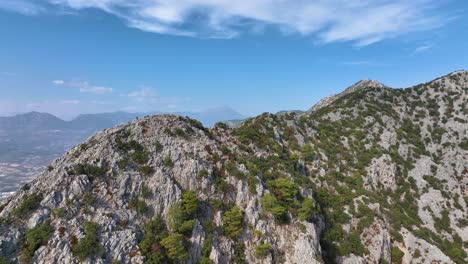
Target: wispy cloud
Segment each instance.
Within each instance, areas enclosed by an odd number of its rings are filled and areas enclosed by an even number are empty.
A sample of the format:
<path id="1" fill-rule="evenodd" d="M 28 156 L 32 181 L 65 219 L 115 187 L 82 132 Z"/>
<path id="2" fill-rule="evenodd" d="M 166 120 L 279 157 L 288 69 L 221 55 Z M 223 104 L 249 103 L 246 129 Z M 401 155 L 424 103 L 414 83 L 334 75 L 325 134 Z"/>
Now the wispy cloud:
<path id="1" fill-rule="evenodd" d="M 361 60 L 363 61 L 352 61 L 342 62 L 341 65 L 352 66 L 360 66 L 367 65 L 371 64 L 371 62 L 366 60 Z"/>
<path id="2" fill-rule="evenodd" d="M 415 54 L 424 52 L 430 50 L 432 47 L 432 45 L 422 45 L 418 47 L 414 50 L 414 52 Z"/>
<path id="3" fill-rule="evenodd" d="M 16 76 L 17 74 L 16 73 L 3 71 L 4 72 L 0 72 L 0 75 L 12 77 L 12 76 Z"/>
<path id="4" fill-rule="evenodd" d="M 61 86 L 66 87 L 79 89 L 78 90 L 83 93 L 104 94 L 111 93 L 113 92 L 113 88 L 109 87 L 92 85 L 86 81 L 66 81 L 58 79 L 59 80 L 53 80 L 52 83 L 57 86 Z"/>
<path id="5" fill-rule="evenodd" d="M 4 0 L 0 1 L 0 9 L 19 13 L 26 15 L 36 15 L 41 12 L 44 11 L 44 7 L 38 3 L 42 1 L 20 0 Z"/>
<path id="6" fill-rule="evenodd" d="M 104 101 L 100 101 L 94 100 L 89 103 L 91 103 L 97 105 L 102 105 L 106 106 L 113 105 L 113 103 L 112 102 Z"/>
<path id="7" fill-rule="evenodd" d="M 112 93 L 113 91 L 113 89 L 109 87 L 97 86 L 90 86 L 90 85 L 86 83 L 83 87 L 80 87 L 80 92 L 89 93 L 99 94 Z"/>
<path id="8" fill-rule="evenodd" d="M 158 100 L 159 97 L 156 94 L 156 92 L 149 88 L 142 88 L 142 89 L 135 91 L 132 92 L 127 95 L 128 97 L 129 98 L 135 100 L 139 102 L 149 101 L 153 101 Z"/>
<path id="9" fill-rule="evenodd" d="M 53 80 L 52 83 L 56 85 L 64 85 L 65 83 L 65 81 L 63 80 Z"/>
<path id="10" fill-rule="evenodd" d="M 343 41 L 352 41 L 358 46 L 364 46 L 412 32 L 430 30 L 443 25 L 447 22 L 448 18 L 436 8 L 440 5 L 442 1 L 432 0 L 381 0 L 377 1 L 361 0 L 248 0 L 185 0 L 181 1 L 171 0 L 127 0 L 21 0 L 22 5 L 15 4 L 18 0 L 7 0 L 7 4 L 0 4 L 0 8 L 15 10 L 24 13 L 22 6 L 43 4 L 41 8 L 47 7 L 60 9 L 79 10 L 90 8 L 96 8 L 121 18 L 131 27 L 150 32 L 165 34 L 209 38 L 231 38 L 236 37 L 246 32 L 258 32 L 258 28 L 275 27 L 288 34 L 294 33 L 306 36 L 312 36 L 323 43 Z"/>
<path id="11" fill-rule="evenodd" d="M 128 99 L 134 103 L 137 103 L 138 107 L 137 108 L 142 110 L 147 109 L 158 109 L 162 110 L 179 109 L 185 104 L 191 101 L 191 99 L 187 97 L 167 97 L 159 95 L 154 88 L 143 86 L 141 89 L 131 92 L 125 95 Z"/>

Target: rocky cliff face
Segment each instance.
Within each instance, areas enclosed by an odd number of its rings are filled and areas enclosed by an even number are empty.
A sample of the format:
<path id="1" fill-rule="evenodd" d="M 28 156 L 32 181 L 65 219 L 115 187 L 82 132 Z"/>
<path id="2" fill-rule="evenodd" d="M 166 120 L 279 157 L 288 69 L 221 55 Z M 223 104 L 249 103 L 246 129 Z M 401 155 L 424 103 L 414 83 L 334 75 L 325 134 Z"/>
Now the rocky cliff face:
<path id="1" fill-rule="evenodd" d="M 425 84 L 407 89 L 391 89 L 377 83 L 363 82 L 357 89 L 349 90 L 325 104 L 303 114 L 263 115 L 246 121 L 238 128 L 232 129 L 220 124 L 208 130 L 195 120 L 174 116 L 149 116 L 119 127 L 102 131 L 52 163 L 44 173 L 3 202 L 0 207 L 0 263 L 171 263 L 450 263 L 467 263 L 468 233 L 467 213 L 468 157 L 468 72 L 457 72 Z"/>

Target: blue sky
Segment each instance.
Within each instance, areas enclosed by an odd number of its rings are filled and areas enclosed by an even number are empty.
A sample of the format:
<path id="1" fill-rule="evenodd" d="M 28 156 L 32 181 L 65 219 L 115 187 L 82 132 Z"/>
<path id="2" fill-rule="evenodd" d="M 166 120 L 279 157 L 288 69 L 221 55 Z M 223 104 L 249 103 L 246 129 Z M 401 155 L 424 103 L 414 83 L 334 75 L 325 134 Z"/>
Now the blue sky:
<path id="1" fill-rule="evenodd" d="M 372 0 L 294 0 L 289 1 L 267 0 L 127 0 L 0 0 L 0 116 L 32 110 L 50 112 L 67 119 L 82 113 L 119 111 L 196 111 L 228 105 L 243 114 L 252 116 L 266 111 L 273 112 L 288 109 L 307 109 L 323 97 L 340 91 L 360 79 L 376 79 L 392 87 L 406 87 L 430 80 L 453 71 L 468 68 L 468 16 L 468 2 L 461 0 Z"/>

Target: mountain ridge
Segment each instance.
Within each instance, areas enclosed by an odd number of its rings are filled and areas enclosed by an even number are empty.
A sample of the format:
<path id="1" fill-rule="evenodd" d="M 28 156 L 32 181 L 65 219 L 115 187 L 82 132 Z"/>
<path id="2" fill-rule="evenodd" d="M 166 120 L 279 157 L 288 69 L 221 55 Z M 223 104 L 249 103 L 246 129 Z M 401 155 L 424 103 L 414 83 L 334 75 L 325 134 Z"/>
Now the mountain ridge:
<path id="1" fill-rule="evenodd" d="M 294 113 L 276 115 L 267 113 L 244 121 L 238 128 L 232 129 L 220 124 L 208 129 L 195 120 L 172 115 L 149 116 L 100 132 L 50 164 L 50 169 L 0 204 L 0 253 L 10 261 L 23 260 L 77 263 L 81 260 L 90 263 L 141 263 L 155 261 L 197 263 L 432 263 L 467 263 L 468 232 L 467 217 L 468 153 L 468 74 L 463 72 L 406 89 L 390 89 L 379 87 L 365 87 L 343 95 L 314 111 L 298 115 Z M 49 231 L 39 241 L 23 234 L 36 234 L 39 229 Z M 92 241 L 95 249 L 83 247 L 86 241 Z"/>
<path id="2" fill-rule="evenodd" d="M 5 117 L 0 117 L 0 129 L 23 129 L 29 126 L 25 126 L 25 123 L 30 123 L 29 127 L 32 129 L 42 129 L 46 130 L 50 128 L 54 129 L 58 128 L 63 129 L 83 129 L 100 130 L 111 127 L 115 125 L 126 123 L 136 118 L 140 118 L 147 115 L 165 114 L 161 112 L 133 113 L 120 111 L 103 113 L 89 114 L 81 114 L 69 121 L 64 120 L 50 113 L 33 111 L 29 112 Z M 237 119 L 246 117 L 229 107 L 221 107 L 217 108 L 208 109 L 198 112 L 178 112 L 172 113 L 183 116 L 190 116 L 198 118 L 208 127 L 219 121 L 230 119 Z"/>

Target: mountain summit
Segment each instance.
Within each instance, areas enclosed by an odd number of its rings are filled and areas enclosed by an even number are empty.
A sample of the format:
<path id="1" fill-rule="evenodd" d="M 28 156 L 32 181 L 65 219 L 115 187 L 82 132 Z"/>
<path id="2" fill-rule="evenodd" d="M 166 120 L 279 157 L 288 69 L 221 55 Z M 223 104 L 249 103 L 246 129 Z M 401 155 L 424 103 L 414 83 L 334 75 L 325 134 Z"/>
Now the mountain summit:
<path id="1" fill-rule="evenodd" d="M 342 92 L 338 94 L 328 96 L 322 99 L 310 109 L 306 112 L 313 112 L 332 103 L 341 97 L 350 93 L 352 93 L 365 88 L 383 88 L 388 87 L 383 84 L 377 81 L 373 80 L 361 80 L 347 88 Z"/>
<path id="2" fill-rule="evenodd" d="M 468 235 L 466 188 L 468 181 L 468 92 L 465 73 L 458 74 L 406 89 L 392 89 L 371 81 L 359 82 L 320 107 L 305 113 L 265 114 L 245 121 L 237 128 L 231 129 L 221 123 L 209 130 L 195 120 L 172 115 L 148 116 L 123 125 L 101 131 L 54 162 L 35 180 L 0 204 L 0 263 L 190 263 L 467 263 Z"/>
<path id="3" fill-rule="evenodd" d="M 344 94 L 351 93 L 364 88 L 382 88 L 386 87 L 385 85 L 375 80 L 371 80 L 367 79 L 365 80 L 361 80 L 344 90 L 341 94 Z"/>

